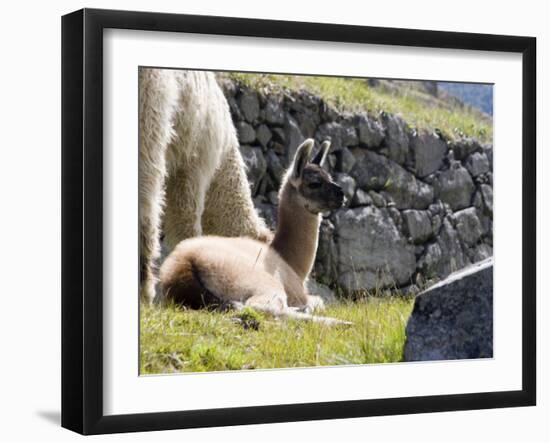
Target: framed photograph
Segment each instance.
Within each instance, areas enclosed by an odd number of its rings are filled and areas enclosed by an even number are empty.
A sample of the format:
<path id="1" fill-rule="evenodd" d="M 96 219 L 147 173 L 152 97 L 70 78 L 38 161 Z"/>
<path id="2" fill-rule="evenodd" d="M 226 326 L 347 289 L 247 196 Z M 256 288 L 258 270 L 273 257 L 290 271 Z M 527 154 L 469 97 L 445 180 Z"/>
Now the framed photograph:
<path id="1" fill-rule="evenodd" d="M 62 426 L 83 434 L 93 434 L 536 405 L 536 278 L 535 78 L 536 42 L 535 38 L 216 17 L 84 9 L 62 17 Z"/>

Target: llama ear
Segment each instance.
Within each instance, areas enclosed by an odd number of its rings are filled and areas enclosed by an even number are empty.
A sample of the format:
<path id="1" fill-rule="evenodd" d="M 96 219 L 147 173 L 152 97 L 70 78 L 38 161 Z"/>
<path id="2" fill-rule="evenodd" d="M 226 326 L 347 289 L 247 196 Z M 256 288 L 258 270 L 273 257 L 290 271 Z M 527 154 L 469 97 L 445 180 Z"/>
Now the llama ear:
<path id="1" fill-rule="evenodd" d="M 314 143 L 313 139 L 307 139 L 298 147 L 293 160 L 292 167 L 292 178 L 296 179 L 300 178 L 305 167 L 309 160 Z"/>
<path id="2" fill-rule="evenodd" d="M 327 157 L 331 142 L 327 140 L 323 142 L 318 152 L 315 156 L 311 162 L 322 167 Z"/>

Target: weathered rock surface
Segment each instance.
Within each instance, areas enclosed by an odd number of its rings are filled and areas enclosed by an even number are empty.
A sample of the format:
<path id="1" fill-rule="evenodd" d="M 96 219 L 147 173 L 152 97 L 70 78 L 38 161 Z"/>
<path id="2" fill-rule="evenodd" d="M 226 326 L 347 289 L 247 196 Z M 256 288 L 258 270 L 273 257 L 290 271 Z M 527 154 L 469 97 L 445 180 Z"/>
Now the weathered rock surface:
<path id="1" fill-rule="evenodd" d="M 481 224 L 477 216 L 476 209 L 471 207 L 454 213 L 452 217 L 455 224 L 455 227 L 460 239 L 465 245 L 470 246 L 475 245 L 482 235 L 483 231 Z"/>
<path id="2" fill-rule="evenodd" d="M 245 90 L 242 94 L 239 101 L 240 107 L 242 114 L 247 122 L 252 123 L 259 117 L 260 110 L 260 106 L 257 94 L 250 90 Z"/>
<path id="3" fill-rule="evenodd" d="M 338 281 L 342 286 L 350 290 L 371 289 L 380 284 L 387 286 L 394 284 L 403 285 L 407 283 L 415 269 L 415 261 L 414 248 L 408 244 L 397 228 L 387 210 L 367 206 L 365 207 L 337 211 L 334 217 L 336 232 L 336 242 L 338 254 L 337 268 L 338 272 Z"/>
<path id="4" fill-rule="evenodd" d="M 267 168 L 267 164 L 263 154 L 261 148 L 248 146 L 240 146 L 240 150 L 246 167 L 247 175 L 249 182 L 250 182 L 253 195 L 255 194 L 258 189 L 261 180 L 265 175 Z"/>
<path id="5" fill-rule="evenodd" d="M 318 249 L 312 277 L 333 289 L 341 285 L 344 292 L 373 287 L 397 287 L 405 290 L 412 284 L 424 284 L 444 278 L 456 270 L 492 255 L 493 197 L 493 147 L 470 138 L 446 142 L 439 133 L 413 130 L 400 117 L 385 113 L 376 118 L 364 113 L 352 114 L 341 112 L 310 92 L 282 92 L 255 91 L 241 84 L 231 84 L 225 91 L 238 136 L 256 208 L 272 229 L 276 226 L 278 191 L 284 171 L 288 167 L 298 145 L 307 137 L 316 138 L 316 150 L 324 139 L 332 139 L 332 147 L 324 167 L 343 188 L 346 196 L 346 207 L 324 218 L 321 226 Z"/>
<path id="6" fill-rule="evenodd" d="M 239 141 L 241 145 L 246 144 L 253 143 L 256 138 L 256 134 L 254 128 L 249 124 L 245 122 L 238 122 L 236 126 Z"/>
<path id="7" fill-rule="evenodd" d="M 357 134 L 355 128 L 335 122 L 328 122 L 319 126 L 315 134 L 317 141 L 321 142 L 325 140 L 331 140 L 331 152 L 337 152 L 347 146 L 353 145 L 358 143 Z"/>
<path id="8" fill-rule="evenodd" d="M 453 274 L 444 280 L 421 293 L 416 297 L 413 311 L 407 325 L 406 332 L 407 337 L 404 352 L 404 361 L 415 361 L 484 358 L 492 358 L 493 354 L 493 263 L 492 258 L 473 265 Z"/>
<path id="9" fill-rule="evenodd" d="M 361 189 L 357 189 L 351 203 L 351 207 L 365 206 L 372 205 L 373 203 L 372 199 L 369 194 Z"/>
<path id="10" fill-rule="evenodd" d="M 344 173 L 349 174 L 356 162 L 356 158 L 348 148 L 344 148 L 339 152 L 338 152 L 336 157 L 337 159 L 336 168 L 340 171 Z"/>
<path id="11" fill-rule="evenodd" d="M 449 204 L 452 210 L 458 210 L 470 206 L 472 197 L 475 187 L 471 177 L 467 170 L 458 163 L 454 163 L 449 169 L 439 173 L 434 183 L 435 196 L 444 202 Z"/>
<path id="12" fill-rule="evenodd" d="M 478 177 L 479 175 L 487 173 L 490 169 L 489 162 L 486 153 L 475 152 L 468 156 L 465 162 L 465 166 L 468 171 L 474 177 Z"/>
<path id="13" fill-rule="evenodd" d="M 474 152 L 482 150 L 481 144 L 477 140 L 470 138 L 464 138 L 466 139 L 459 140 L 451 144 L 451 148 L 454 154 L 454 158 L 458 160 L 462 160 L 466 159 L 466 157 Z"/>
<path id="14" fill-rule="evenodd" d="M 305 139 L 295 119 L 289 115 L 285 115 L 284 131 L 286 146 L 285 152 L 286 150 L 287 165 L 293 158 L 297 148 Z"/>
<path id="15" fill-rule="evenodd" d="M 448 217 L 443 221 L 437 241 L 438 244 L 441 251 L 441 257 L 439 261 L 436 265 L 436 273 L 438 277 L 446 277 L 451 273 L 461 269 L 471 263 L 470 262 L 464 253 L 460 240 L 459 235 L 453 227 Z"/>
<path id="16" fill-rule="evenodd" d="M 431 186 L 416 179 L 414 175 L 409 172 L 396 163 L 384 156 L 370 151 L 367 151 L 355 165 L 349 174 L 356 177 L 357 185 L 364 190 L 383 191 L 390 196 L 398 209 L 405 209 L 409 208 L 422 209 L 426 209 L 433 200 L 434 196 L 433 190 Z"/>
<path id="17" fill-rule="evenodd" d="M 389 153 L 389 158 L 400 165 L 404 164 L 409 150 L 409 129 L 405 121 L 398 116 L 385 113 L 382 116 L 382 122 L 386 130 L 385 145 L 387 146 Z"/>
<path id="18" fill-rule="evenodd" d="M 314 270 L 314 276 L 317 280 L 327 284 L 333 283 L 337 280 L 338 253 L 335 241 L 335 226 L 329 219 L 323 219 L 319 231 L 319 241 Z"/>
<path id="19" fill-rule="evenodd" d="M 447 151 L 447 144 L 435 134 L 424 131 L 411 139 L 411 148 L 414 160 L 414 166 L 416 173 L 419 177 L 425 177 L 440 169 L 442 165 Z"/>
<path id="20" fill-rule="evenodd" d="M 411 210 L 405 210 L 402 212 L 404 231 L 405 235 L 409 237 L 411 242 L 416 244 L 425 242 L 432 234 L 432 224 L 427 211 Z"/>
<path id="21" fill-rule="evenodd" d="M 258 141 L 262 146 L 262 147 L 267 148 L 272 137 L 271 131 L 269 129 L 267 125 L 263 124 L 257 128 L 255 136 Z"/>
<path id="22" fill-rule="evenodd" d="M 267 123 L 274 125 L 283 125 L 285 116 L 283 108 L 281 101 L 277 98 L 273 97 L 273 98 L 268 99 L 264 110 L 265 112 L 265 119 Z"/>
<path id="23" fill-rule="evenodd" d="M 358 115 L 356 120 L 356 124 L 358 129 L 358 135 L 359 143 L 363 146 L 369 148 L 375 148 L 379 147 L 385 135 L 384 133 L 384 129 L 381 124 L 377 121 L 371 119 L 364 115 Z"/>
<path id="24" fill-rule="evenodd" d="M 493 188 L 487 184 L 482 184 L 480 187 L 481 194 L 484 207 L 488 213 L 492 216 L 493 212 Z"/>

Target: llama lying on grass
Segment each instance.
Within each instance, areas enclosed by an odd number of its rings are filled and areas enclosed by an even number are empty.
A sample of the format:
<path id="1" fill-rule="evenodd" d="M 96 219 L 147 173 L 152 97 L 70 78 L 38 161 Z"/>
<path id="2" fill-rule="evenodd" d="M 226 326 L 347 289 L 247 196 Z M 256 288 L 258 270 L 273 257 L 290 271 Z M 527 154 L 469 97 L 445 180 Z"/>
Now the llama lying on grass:
<path id="1" fill-rule="evenodd" d="M 314 309 L 323 307 L 322 298 L 307 294 L 305 284 L 315 259 L 317 249 L 321 212 L 341 207 L 344 197 L 343 191 L 322 168 L 330 143 L 324 141 L 319 152 L 310 164 L 309 160 L 314 142 L 310 138 L 298 147 L 293 162 L 285 175 L 279 193 L 278 225 L 271 245 L 248 238 L 226 238 L 214 236 L 205 236 L 182 241 L 166 259 L 160 270 L 161 298 L 193 308 L 199 308 L 210 305 L 224 305 L 239 309 L 246 306 L 278 316 L 317 321 L 329 324 L 346 323 L 332 318 L 316 316 L 311 314 Z"/>
<path id="2" fill-rule="evenodd" d="M 212 234 L 224 236 L 248 236 L 258 239 L 270 239 L 271 235 L 255 211 L 246 174 L 228 104 L 213 74 L 209 72 L 145 68 L 141 68 L 139 74 L 139 135 L 140 139 L 139 160 L 140 290 L 142 300 L 150 301 L 154 299 L 156 278 L 155 263 L 160 255 L 160 236 L 161 224 L 165 235 L 165 242 L 170 250 L 184 239 L 205 234 Z"/>

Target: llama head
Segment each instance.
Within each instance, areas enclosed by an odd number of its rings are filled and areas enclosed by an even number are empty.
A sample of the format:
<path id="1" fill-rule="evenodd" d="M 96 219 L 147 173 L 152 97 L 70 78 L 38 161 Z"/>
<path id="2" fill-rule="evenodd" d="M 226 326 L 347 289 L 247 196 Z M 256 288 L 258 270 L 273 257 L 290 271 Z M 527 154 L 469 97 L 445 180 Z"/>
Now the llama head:
<path id="1" fill-rule="evenodd" d="M 287 177 L 287 181 L 292 188 L 300 205 L 310 212 L 316 214 L 341 207 L 344 201 L 344 195 L 340 186 L 333 181 L 329 173 L 322 167 L 326 159 L 330 145 L 330 141 L 323 142 L 319 151 L 312 160 L 310 159 L 312 150 L 314 143 L 313 139 L 307 139 L 298 148 L 288 172 Z"/>

